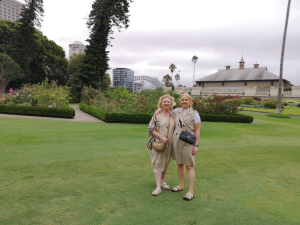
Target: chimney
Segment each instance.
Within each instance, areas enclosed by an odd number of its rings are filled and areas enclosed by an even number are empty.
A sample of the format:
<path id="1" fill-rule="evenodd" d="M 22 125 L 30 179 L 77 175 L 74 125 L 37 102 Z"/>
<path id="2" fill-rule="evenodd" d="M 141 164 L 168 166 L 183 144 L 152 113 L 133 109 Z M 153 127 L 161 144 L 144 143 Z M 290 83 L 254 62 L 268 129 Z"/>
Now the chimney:
<path id="1" fill-rule="evenodd" d="M 239 63 L 240 65 L 239 64 L 239 69 L 244 69 L 244 65 L 245 61 L 244 62 L 243 55 Z"/>
<path id="2" fill-rule="evenodd" d="M 257 60 L 255 64 L 253 64 L 254 66 L 254 68 L 259 68 L 259 64 L 257 64 Z"/>
<path id="3" fill-rule="evenodd" d="M 230 67 L 232 67 L 228 65 L 224 67 L 226 67 L 226 70 L 230 70 Z"/>

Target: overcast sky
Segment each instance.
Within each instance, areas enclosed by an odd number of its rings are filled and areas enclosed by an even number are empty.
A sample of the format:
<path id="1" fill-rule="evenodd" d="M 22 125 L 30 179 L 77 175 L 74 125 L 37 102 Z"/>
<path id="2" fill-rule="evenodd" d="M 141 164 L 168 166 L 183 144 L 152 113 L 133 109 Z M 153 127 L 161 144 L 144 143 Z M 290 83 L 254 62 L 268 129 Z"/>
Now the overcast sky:
<path id="1" fill-rule="evenodd" d="M 232 69 L 237 67 L 243 53 L 246 68 L 252 67 L 256 61 L 263 67 L 267 67 L 270 72 L 279 75 L 280 57 L 287 4 L 288 0 L 187 0 L 183 1 L 165 0 L 135 0 L 130 6 L 130 21 L 129 28 L 115 35 L 109 55 L 110 75 L 113 68 L 122 67 L 131 69 L 138 75 L 156 76 L 161 80 L 164 75 L 171 74 L 168 68 L 172 62 L 177 66 L 174 76 L 180 70 L 181 79 L 180 83 L 187 86 L 192 86 L 194 64 L 190 60 L 195 55 L 199 57 L 196 65 L 195 80 L 216 72 L 220 69 L 224 69 L 228 62 Z M 78 41 L 85 42 L 89 35 L 89 31 L 86 26 L 84 18 L 89 14 L 93 0 L 44 0 L 45 15 L 42 30 L 46 36 L 64 48 L 67 58 L 69 54 L 69 44 Z M 286 44 L 283 77 L 296 86 L 300 85 L 300 0 L 292 0 Z"/>

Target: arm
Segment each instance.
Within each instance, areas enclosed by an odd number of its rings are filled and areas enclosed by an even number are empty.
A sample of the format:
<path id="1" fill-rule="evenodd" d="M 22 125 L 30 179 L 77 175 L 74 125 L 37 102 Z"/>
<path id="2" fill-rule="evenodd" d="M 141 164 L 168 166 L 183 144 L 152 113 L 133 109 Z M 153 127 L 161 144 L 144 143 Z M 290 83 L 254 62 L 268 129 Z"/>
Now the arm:
<path id="1" fill-rule="evenodd" d="M 161 140 L 162 142 L 167 143 L 168 143 L 169 139 L 168 138 L 161 135 L 155 130 L 155 125 L 154 121 L 156 121 L 155 117 L 157 116 L 154 114 L 150 122 L 148 127 L 148 131 L 155 137 Z"/>
<path id="2" fill-rule="evenodd" d="M 200 136 L 201 122 L 194 124 L 194 134 L 196 138 L 196 140 L 195 144 L 198 144 L 199 142 Z M 193 148 L 192 155 L 195 155 L 198 150 L 198 147 L 194 145 Z"/>

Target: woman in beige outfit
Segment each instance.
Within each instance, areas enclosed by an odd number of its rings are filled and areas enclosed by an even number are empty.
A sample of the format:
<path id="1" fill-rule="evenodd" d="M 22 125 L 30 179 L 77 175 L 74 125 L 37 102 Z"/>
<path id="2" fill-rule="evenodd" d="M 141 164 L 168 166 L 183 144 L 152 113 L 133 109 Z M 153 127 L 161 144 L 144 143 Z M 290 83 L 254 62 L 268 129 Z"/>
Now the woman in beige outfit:
<path id="1" fill-rule="evenodd" d="M 186 194 L 183 199 L 189 201 L 190 201 L 194 198 L 193 185 L 194 187 L 195 174 L 194 170 L 195 162 L 195 154 L 197 153 L 200 133 L 201 124 L 201 120 L 199 115 L 197 111 L 191 108 L 192 102 L 191 98 L 188 94 L 184 94 L 180 96 L 180 100 L 182 107 L 172 111 L 176 114 L 175 121 L 176 125 L 173 136 L 173 147 L 172 158 L 175 160 L 178 167 L 179 185 L 171 189 L 174 193 L 183 190 L 184 190 L 184 182 L 185 170 L 184 165 L 187 169 L 187 175 L 189 183 L 189 190 Z M 192 145 L 179 139 L 180 134 L 182 130 L 186 130 L 195 135 L 196 141 L 194 145 Z"/>
<path id="2" fill-rule="evenodd" d="M 151 161 L 152 169 L 155 174 L 156 185 L 156 189 L 152 193 L 153 196 L 157 196 L 162 192 L 161 187 L 167 190 L 170 189 L 169 185 L 165 182 L 166 174 L 169 164 L 171 157 L 172 138 L 173 134 L 174 126 L 175 124 L 174 115 L 171 110 L 172 110 L 174 103 L 174 99 L 169 95 L 164 95 L 159 99 L 158 106 L 161 110 L 161 112 L 157 114 L 154 114 L 149 124 L 148 130 L 151 134 L 150 141 L 148 146 L 150 150 L 150 157 Z M 152 141 L 157 142 L 162 142 L 166 143 L 165 149 L 161 151 L 157 151 L 152 148 Z M 169 121 L 170 121 L 169 132 L 168 137 L 167 134 Z"/>

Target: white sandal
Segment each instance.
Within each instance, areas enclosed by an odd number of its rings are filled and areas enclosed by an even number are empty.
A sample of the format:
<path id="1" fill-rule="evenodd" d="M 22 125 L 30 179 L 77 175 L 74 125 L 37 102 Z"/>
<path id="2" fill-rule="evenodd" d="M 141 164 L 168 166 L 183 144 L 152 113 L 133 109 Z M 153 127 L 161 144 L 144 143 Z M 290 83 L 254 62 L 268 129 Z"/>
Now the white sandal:
<path id="1" fill-rule="evenodd" d="M 170 190 L 170 186 L 165 182 L 161 184 L 161 187 L 165 189 L 166 190 Z"/>
<path id="2" fill-rule="evenodd" d="M 162 190 L 157 188 L 152 192 L 153 197 L 154 196 L 156 196 L 162 193 Z"/>
<path id="3" fill-rule="evenodd" d="M 194 195 L 188 192 L 189 193 L 185 193 L 187 194 L 182 198 L 187 201 L 191 201 L 194 197 Z"/>
<path id="4" fill-rule="evenodd" d="M 174 192 L 184 191 L 182 190 L 184 189 L 181 189 L 179 185 L 175 187 L 173 187 L 171 191 Z"/>

